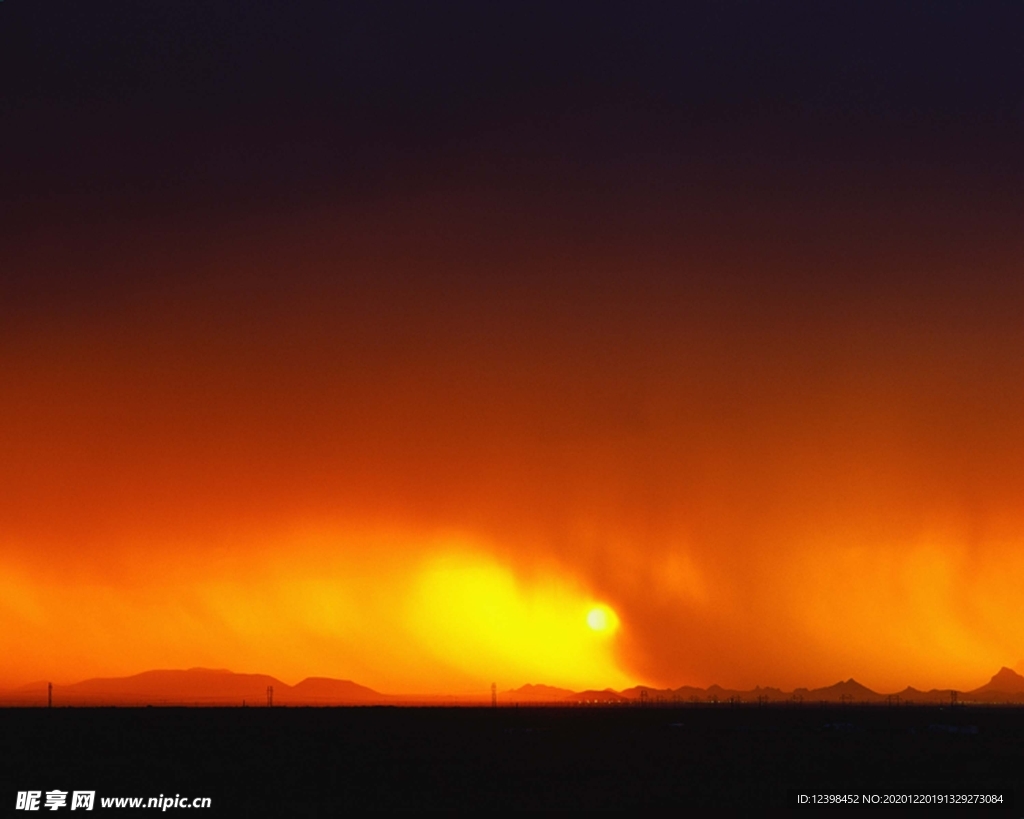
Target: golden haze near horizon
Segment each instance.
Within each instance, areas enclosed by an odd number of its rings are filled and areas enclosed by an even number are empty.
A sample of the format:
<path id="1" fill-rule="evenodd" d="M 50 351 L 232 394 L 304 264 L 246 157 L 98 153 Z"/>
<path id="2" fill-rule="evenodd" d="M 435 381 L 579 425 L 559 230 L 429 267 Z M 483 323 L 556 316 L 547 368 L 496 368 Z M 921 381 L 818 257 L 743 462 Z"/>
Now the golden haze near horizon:
<path id="1" fill-rule="evenodd" d="M 852 677 L 875 690 L 975 687 L 1024 656 L 1022 483 L 1024 447 L 1017 324 L 980 317 L 952 286 L 838 298 L 819 282 L 787 279 L 772 293 L 752 287 L 743 270 L 788 259 L 694 252 L 657 235 L 574 243 L 514 224 L 499 238 L 468 203 L 443 201 L 458 229 L 431 221 L 437 202 L 419 201 L 397 216 L 386 206 L 360 214 L 327 210 L 278 224 L 237 222 L 217 232 L 182 224 L 58 237 L 46 253 L 26 243 L 14 258 L 26 268 L 87 257 L 123 286 L 117 299 L 10 316 L 0 331 L 2 458 L 0 462 L 0 686 L 202 666 L 271 674 L 291 684 L 310 675 L 349 679 L 387 693 L 473 693 L 534 682 L 580 689 L 634 684 L 813 687 Z M 850 268 L 879 261 L 853 257 Z"/>

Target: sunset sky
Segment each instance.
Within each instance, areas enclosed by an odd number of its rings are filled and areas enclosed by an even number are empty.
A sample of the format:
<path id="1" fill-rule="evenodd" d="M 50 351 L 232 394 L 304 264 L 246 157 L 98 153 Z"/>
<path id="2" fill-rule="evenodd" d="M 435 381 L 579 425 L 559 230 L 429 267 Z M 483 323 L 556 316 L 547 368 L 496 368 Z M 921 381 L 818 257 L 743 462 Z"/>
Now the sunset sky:
<path id="1" fill-rule="evenodd" d="M 7 3 L 0 6 L 0 687 L 199 666 L 272 674 L 291 684 L 311 675 L 345 678 L 390 693 L 484 693 L 532 682 L 576 688 L 695 685 L 813 687 L 852 677 L 876 690 L 978 686 L 1003 665 L 1024 671 L 1024 13 L 1021 3 L 466 4 L 203 2 Z"/>

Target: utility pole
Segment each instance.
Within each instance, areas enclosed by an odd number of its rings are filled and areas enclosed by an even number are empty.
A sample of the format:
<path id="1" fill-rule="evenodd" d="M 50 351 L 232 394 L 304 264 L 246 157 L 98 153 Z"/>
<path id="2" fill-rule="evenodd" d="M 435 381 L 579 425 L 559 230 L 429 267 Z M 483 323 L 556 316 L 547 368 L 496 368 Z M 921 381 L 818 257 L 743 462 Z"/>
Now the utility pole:
<path id="1" fill-rule="evenodd" d="M 52 693 L 53 685 L 51 681 L 48 685 L 48 700 L 47 707 L 52 709 Z"/>
<path id="2" fill-rule="evenodd" d="M 491 694 L 492 708 L 497 708 L 497 700 L 496 683 L 492 682 L 491 687 Z"/>
<path id="3" fill-rule="evenodd" d="M 267 686 L 267 707 L 273 707 L 273 686 Z"/>

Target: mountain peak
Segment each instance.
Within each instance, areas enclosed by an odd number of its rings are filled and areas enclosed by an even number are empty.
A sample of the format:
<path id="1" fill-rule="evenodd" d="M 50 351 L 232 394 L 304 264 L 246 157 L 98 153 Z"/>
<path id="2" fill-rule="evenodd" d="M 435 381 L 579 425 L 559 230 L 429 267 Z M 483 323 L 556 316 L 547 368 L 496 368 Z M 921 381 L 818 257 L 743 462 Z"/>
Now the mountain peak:
<path id="1" fill-rule="evenodd" d="M 1009 668 L 1004 666 L 999 670 L 983 688 L 989 690 L 1010 693 L 1019 693 L 1024 692 L 1024 677 Z"/>

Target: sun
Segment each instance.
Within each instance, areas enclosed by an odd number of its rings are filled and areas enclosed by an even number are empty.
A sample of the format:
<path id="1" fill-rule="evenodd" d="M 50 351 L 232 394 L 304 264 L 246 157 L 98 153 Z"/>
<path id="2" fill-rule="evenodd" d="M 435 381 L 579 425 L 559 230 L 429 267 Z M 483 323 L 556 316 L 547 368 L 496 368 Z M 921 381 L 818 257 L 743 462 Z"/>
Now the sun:
<path id="1" fill-rule="evenodd" d="M 618 625 L 618 619 L 614 612 L 608 607 L 604 605 L 598 605 L 591 608 L 586 617 L 588 626 L 594 631 L 601 632 L 613 630 Z"/>
<path id="2" fill-rule="evenodd" d="M 595 680 L 623 680 L 622 689 L 631 685 L 630 678 L 617 667 L 614 636 L 618 621 L 611 609 L 575 583 L 552 575 L 536 574 L 527 581 L 485 553 L 456 549 L 426 559 L 407 603 L 406 616 L 416 645 L 469 677 L 486 680 L 498 673 L 514 679 L 544 678 L 546 683 L 581 690 L 595 685 Z M 588 614 L 597 609 L 602 620 L 588 620 Z"/>

